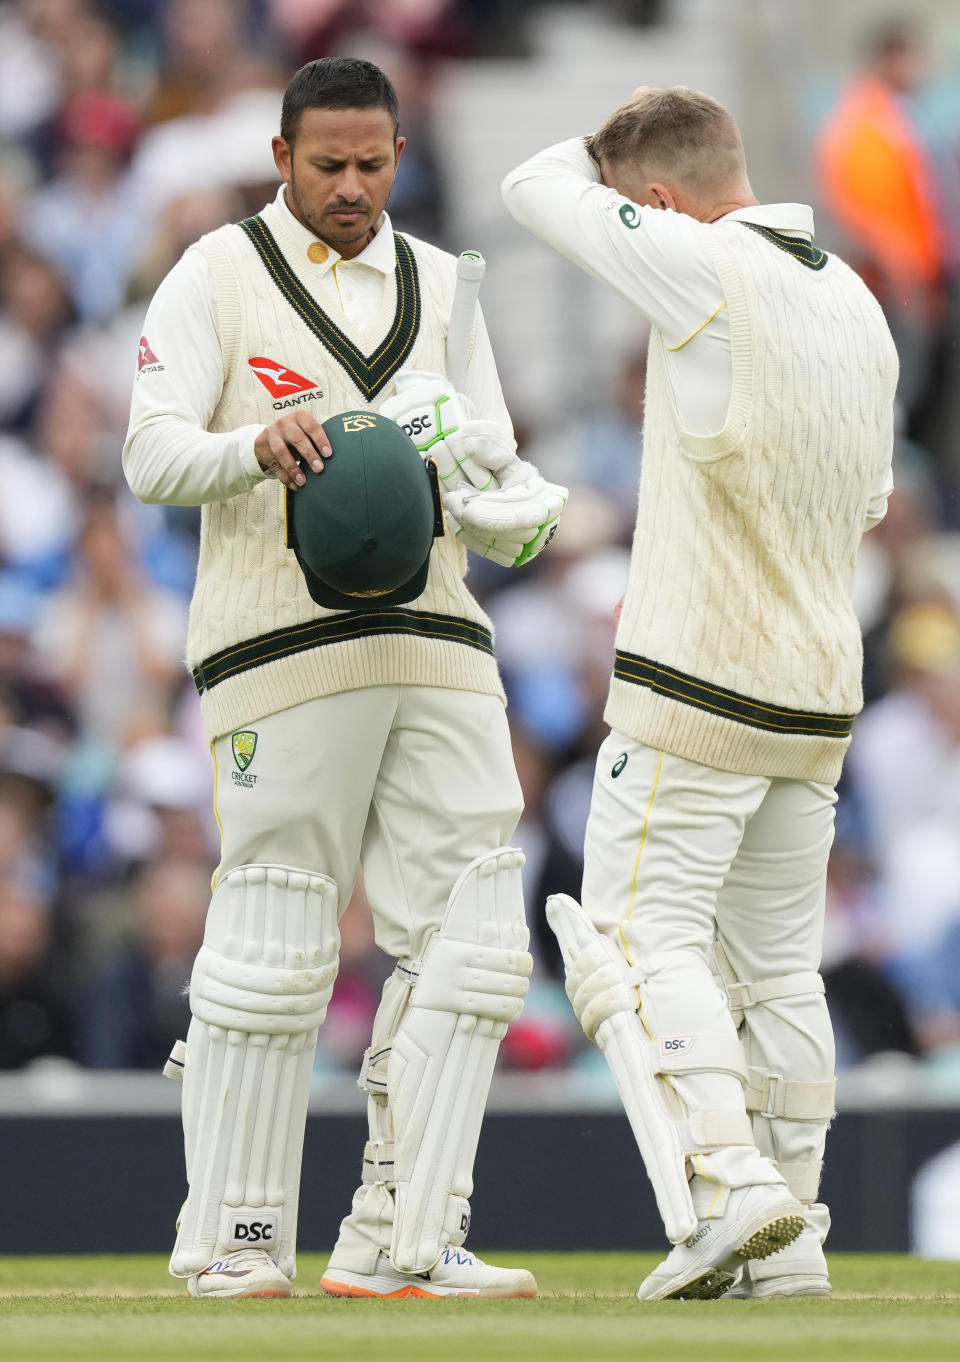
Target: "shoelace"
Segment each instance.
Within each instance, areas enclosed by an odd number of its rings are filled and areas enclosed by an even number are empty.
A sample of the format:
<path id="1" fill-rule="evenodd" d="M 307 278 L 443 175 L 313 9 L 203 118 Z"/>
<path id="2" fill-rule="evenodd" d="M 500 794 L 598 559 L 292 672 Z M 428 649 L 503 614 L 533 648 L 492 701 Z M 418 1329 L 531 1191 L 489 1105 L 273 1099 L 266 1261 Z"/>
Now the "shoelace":
<path id="1" fill-rule="evenodd" d="M 233 1270 L 245 1267 L 253 1268 L 262 1264 L 264 1260 L 275 1263 L 264 1250 L 250 1249 L 233 1251 L 224 1258 L 210 1265 L 204 1272 L 216 1271 L 225 1268 Z"/>

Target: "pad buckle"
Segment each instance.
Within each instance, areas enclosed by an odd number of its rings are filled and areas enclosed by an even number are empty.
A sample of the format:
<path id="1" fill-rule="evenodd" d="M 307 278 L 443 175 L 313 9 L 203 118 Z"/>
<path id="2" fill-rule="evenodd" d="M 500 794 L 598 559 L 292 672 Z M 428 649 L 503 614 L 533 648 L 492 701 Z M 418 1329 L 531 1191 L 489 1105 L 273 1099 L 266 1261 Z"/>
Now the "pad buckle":
<path id="1" fill-rule="evenodd" d="M 784 1076 L 776 1073 L 769 1073 L 765 1076 L 766 1096 L 766 1105 L 764 1110 L 758 1114 L 765 1118 L 772 1119 L 777 1116 L 776 1103 L 776 1097 L 778 1085 L 784 1082 Z"/>

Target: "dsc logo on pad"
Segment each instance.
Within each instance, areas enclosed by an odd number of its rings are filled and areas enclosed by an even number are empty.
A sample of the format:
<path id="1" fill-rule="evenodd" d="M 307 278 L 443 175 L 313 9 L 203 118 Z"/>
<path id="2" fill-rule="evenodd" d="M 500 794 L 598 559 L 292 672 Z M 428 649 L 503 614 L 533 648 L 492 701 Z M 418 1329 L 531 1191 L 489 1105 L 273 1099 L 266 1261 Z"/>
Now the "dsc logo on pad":
<path id="1" fill-rule="evenodd" d="M 660 1049 L 661 1057 L 665 1059 L 688 1053 L 693 1047 L 695 1038 L 692 1034 L 683 1036 L 661 1037 L 660 1042 Z"/>
<path id="2" fill-rule="evenodd" d="M 268 1215 L 253 1219 L 246 1215 L 233 1215 L 230 1224 L 230 1241 L 238 1247 L 251 1245 L 269 1247 L 275 1243 L 277 1236 L 277 1217 Z"/>

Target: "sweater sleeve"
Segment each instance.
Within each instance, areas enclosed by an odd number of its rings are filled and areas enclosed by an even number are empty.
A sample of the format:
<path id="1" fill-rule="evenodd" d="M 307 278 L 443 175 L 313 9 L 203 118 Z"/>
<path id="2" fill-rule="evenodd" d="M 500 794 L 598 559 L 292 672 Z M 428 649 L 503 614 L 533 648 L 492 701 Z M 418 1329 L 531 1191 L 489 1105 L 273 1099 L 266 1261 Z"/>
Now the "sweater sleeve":
<path id="1" fill-rule="evenodd" d="M 889 370 L 887 374 L 885 400 L 881 406 L 882 418 L 882 431 L 877 448 L 877 454 L 864 521 L 864 533 L 874 528 L 885 517 L 889 498 L 894 489 L 892 462 L 895 444 L 896 409 L 895 402 L 896 389 L 899 375 L 899 366 L 891 341 Z"/>
<path id="2" fill-rule="evenodd" d="M 640 206 L 603 183 L 581 137 L 575 138 L 540 152 L 506 176 L 501 188 L 507 210 L 525 228 L 601 283 L 609 285 L 663 333 L 667 347 L 680 346 L 702 327 L 723 303 L 723 292 L 708 250 L 706 226 L 683 214 Z"/>
<path id="3" fill-rule="evenodd" d="M 202 252 L 191 247 L 161 283 L 148 309 L 140 344 L 128 432 L 123 451 L 123 470 L 134 493 L 144 502 L 186 506 L 226 500 L 249 489 L 266 477 L 254 454 L 254 442 L 263 427 L 255 424 L 220 434 L 206 430 L 222 395 L 223 365 L 217 328 L 213 280 Z"/>

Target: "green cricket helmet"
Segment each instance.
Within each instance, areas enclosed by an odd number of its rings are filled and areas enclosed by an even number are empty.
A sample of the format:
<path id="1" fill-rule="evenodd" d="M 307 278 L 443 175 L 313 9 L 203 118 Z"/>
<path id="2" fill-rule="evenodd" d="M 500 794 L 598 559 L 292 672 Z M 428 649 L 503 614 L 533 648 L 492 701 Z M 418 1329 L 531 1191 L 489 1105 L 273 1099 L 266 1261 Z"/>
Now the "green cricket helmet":
<path id="1" fill-rule="evenodd" d="M 395 422 L 373 411 L 347 411 L 325 419 L 322 424 L 333 452 L 320 475 L 305 467 L 306 484 L 295 491 L 287 490 L 287 544 L 295 554 L 313 601 L 328 609 L 368 610 L 415 600 L 425 589 L 433 540 L 444 533 L 443 514 L 435 463 L 424 459 L 412 441 Z"/>

